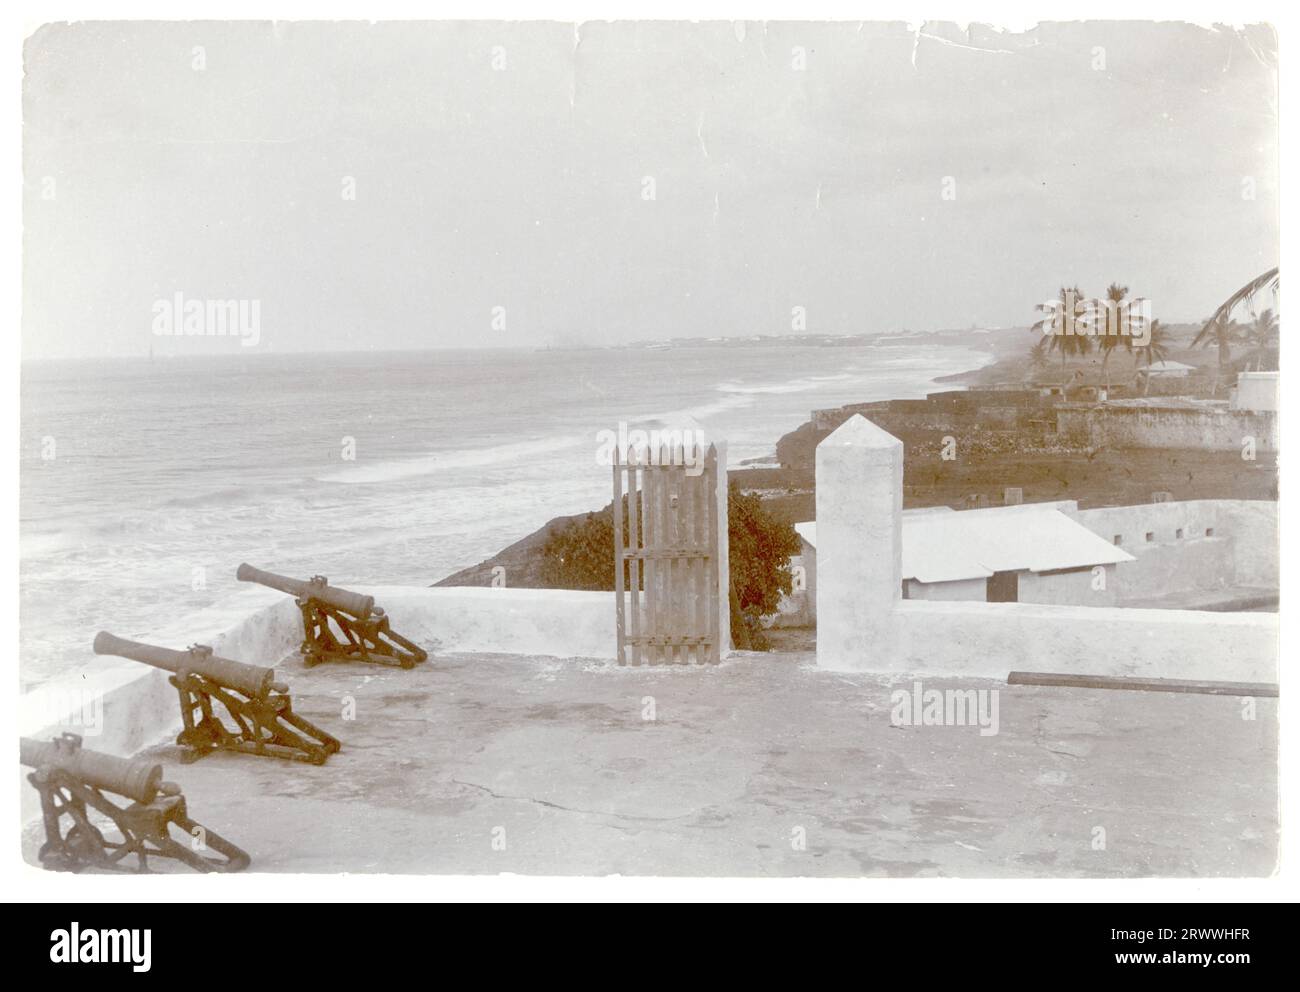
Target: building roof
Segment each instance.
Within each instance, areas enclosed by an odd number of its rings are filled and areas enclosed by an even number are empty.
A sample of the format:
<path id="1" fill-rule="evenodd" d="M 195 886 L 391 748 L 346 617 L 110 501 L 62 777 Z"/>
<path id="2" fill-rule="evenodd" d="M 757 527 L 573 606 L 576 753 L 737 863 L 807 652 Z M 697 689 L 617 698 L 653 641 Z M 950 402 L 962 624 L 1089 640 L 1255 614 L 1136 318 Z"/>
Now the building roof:
<path id="1" fill-rule="evenodd" d="M 1067 502 L 1034 504 L 948 512 L 904 512 L 902 539 L 902 578 L 928 583 L 986 578 L 999 571 L 1026 570 L 1036 572 L 1089 567 L 1135 560 L 1132 556 L 1063 513 L 1059 507 L 1074 505 Z M 795 524 L 797 534 L 816 548 L 816 521 Z"/>
<path id="2" fill-rule="evenodd" d="M 1166 373 L 1170 374 L 1195 371 L 1196 367 L 1174 361 L 1164 360 L 1155 363 L 1138 371 L 1141 373 L 1159 374 Z"/>

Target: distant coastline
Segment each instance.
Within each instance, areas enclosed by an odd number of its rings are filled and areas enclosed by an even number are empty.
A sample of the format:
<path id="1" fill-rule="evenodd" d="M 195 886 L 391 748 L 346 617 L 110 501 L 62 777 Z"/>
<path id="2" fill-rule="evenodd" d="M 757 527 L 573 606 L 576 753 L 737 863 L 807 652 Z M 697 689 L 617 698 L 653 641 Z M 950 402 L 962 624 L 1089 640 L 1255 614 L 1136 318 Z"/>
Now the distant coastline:
<path id="1" fill-rule="evenodd" d="M 1152 492 L 1166 489 L 1180 498 L 1277 499 L 1275 465 L 1263 460 L 1245 468 L 1233 453 L 1207 451 L 1093 450 L 1071 448 L 1068 444 L 1016 437 L 986 430 L 977 417 L 968 422 L 960 440 L 962 449 L 980 454 L 950 462 L 939 458 L 931 431 L 901 432 L 906 448 L 905 506 L 958 505 L 973 493 L 1000 500 L 1004 487 L 1022 487 L 1026 501 L 1071 499 L 1084 506 L 1121 505 L 1148 501 Z M 949 343 L 986 352 L 991 361 L 962 371 L 933 377 L 936 389 L 1031 388 L 1079 375 L 1100 381 L 1098 360 L 1035 368 L 1029 356 L 1033 339 L 1027 327 L 990 330 L 954 331 L 935 334 L 856 336 L 854 344 Z M 769 511 L 790 523 L 815 518 L 814 451 L 826 434 L 810 419 L 776 440 L 773 454 L 747 459 L 731 469 L 729 478 L 746 491 L 758 494 Z M 497 565 L 505 568 L 512 586 L 541 586 L 541 549 L 554 531 L 604 508 L 594 506 L 582 512 L 556 518 L 482 562 L 457 571 L 432 584 L 439 586 L 489 585 Z M 1194 325 L 1173 325 L 1173 352 L 1184 362 L 1211 362 L 1211 354 L 1189 349 L 1186 340 L 1196 331 Z M 1130 355 L 1112 362 L 1109 376 L 1115 385 L 1133 378 L 1135 366 Z M 670 342 L 670 347 L 692 347 L 708 339 Z M 780 343 L 764 338 L 737 346 Z"/>
<path id="2" fill-rule="evenodd" d="M 920 344 L 940 344 L 993 353 L 993 361 L 958 373 L 934 377 L 931 382 L 940 383 L 976 375 L 998 361 L 999 355 L 1010 351 L 1009 342 L 1023 343 L 1024 328 L 1013 329 L 928 332 L 874 335 L 811 335 L 757 336 L 750 338 L 689 338 L 635 343 L 614 347 L 631 350 L 643 349 L 657 351 L 676 348 L 715 347 L 724 344 L 739 348 L 798 345 L 837 347 L 848 345 L 863 347 Z M 541 587 L 541 550 L 551 534 L 604 508 L 594 506 L 577 513 L 554 517 L 535 531 L 505 547 L 491 557 L 432 582 L 433 586 L 487 586 L 503 567 L 512 586 Z M 789 495 L 811 496 L 811 481 L 804 478 L 805 473 L 781 465 L 781 450 L 793 440 L 804 436 L 813 423 L 807 419 L 795 430 L 774 440 L 769 454 L 746 459 L 728 473 L 746 489 L 753 489 L 781 516 L 790 517 Z"/>
<path id="3" fill-rule="evenodd" d="M 845 334 L 813 333 L 805 332 L 779 335 L 765 334 L 734 336 L 646 339 L 608 347 L 624 350 L 663 350 L 679 348 L 718 347 L 750 348 L 771 346 L 784 347 L 795 345 L 810 347 L 866 347 L 907 344 L 949 345 L 980 349 L 989 347 L 991 340 L 1021 328 L 1003 328 L 993 329 L 972 327 L 968 329 L 952 329 L 933 331 L 900 331 Z M 580 350 L 587 345 L 571 344 L 542 350 Z"/>

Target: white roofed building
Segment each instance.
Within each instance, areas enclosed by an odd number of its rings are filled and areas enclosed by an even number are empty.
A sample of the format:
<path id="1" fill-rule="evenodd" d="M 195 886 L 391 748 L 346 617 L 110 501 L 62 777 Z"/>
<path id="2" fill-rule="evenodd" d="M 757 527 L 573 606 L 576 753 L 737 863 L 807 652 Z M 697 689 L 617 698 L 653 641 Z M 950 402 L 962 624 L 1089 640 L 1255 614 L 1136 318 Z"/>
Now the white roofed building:
<path id="1" fill-rule="evenodd" d="M 1168 378 L 1184 378 L 1196 371 L 1195 367 L 1174 361 L 1164 360 L 1149 365 L 1138 370 L 1137 377 Z"/>
<path id="2" fill-rule="evenodd" d="M 1013 602 L 1106 606 L 1115 604 L 1114 568 L 1118 563 L 1133 561 L 1135 557 L 1066 515 L 1077 510 L 1073 500 L 958 511 L 945 507 L 909 510 L 902 513 L 902 596 L 907 599 Z M 802 546 L 799 558 L 807 597 L 804 612 L 815 611 L 817 523 L 810 521 L 794 525 Z"/>

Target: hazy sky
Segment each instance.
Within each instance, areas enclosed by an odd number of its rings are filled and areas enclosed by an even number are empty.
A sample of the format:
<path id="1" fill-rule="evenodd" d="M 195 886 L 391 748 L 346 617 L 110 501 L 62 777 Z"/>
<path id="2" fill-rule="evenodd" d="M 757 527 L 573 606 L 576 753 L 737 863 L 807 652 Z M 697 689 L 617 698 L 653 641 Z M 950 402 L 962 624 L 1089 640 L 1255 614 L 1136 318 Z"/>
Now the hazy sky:
<path id="1" fill-rule="evenodd" d="M 1271 30 L 1215 31 L 1178 24 L 1100 23 L 1043 26 L 1023 36 L 930 23 L 919 35 L 900 24 L 467 23 L 191 23 L 52 24 L 26 43 L 24 357 L 166 353 L 610 343 L 648 337 L 790 333 L 792 307 L 806 308 L 808 331 L 834 333 L 1028 324 L 1035 306 L 1067 282 L 1095 294 L 1116 279 L 1150 299 L 1165 322 L 1199 319 L 1249 278 L 1278 262 L 1276 47 Z M 234 339 L 155 336 L 155 301 L 190 298 L 259 301 L 261 334 L 254 349 Z"/>

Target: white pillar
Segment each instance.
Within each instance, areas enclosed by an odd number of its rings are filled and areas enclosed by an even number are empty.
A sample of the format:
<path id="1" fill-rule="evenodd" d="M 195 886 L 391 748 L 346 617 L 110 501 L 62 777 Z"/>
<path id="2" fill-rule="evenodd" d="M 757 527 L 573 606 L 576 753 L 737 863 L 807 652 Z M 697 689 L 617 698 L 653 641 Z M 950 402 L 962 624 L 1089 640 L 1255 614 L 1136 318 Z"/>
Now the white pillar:
<path id="1" fill-rule="evenodd" d="M 893 648 L 893 609 L 901 597 L 901 554 L 903 462 L 903 442 L 856 414 L 821 442 L 816 449 L 816 554 L 817 658 L 819 667 L 841 670 L 888 670 L 891 659 L 879 655 Z"/>

